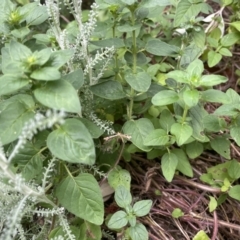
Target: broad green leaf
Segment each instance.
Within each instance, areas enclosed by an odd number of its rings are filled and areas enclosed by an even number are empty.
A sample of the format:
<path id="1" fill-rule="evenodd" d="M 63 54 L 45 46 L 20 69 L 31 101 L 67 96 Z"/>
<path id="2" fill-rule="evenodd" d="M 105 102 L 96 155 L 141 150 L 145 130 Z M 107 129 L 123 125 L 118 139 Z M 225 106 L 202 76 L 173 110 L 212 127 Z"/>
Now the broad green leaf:
<path id="1" fill-rule="evenodd" d="M 16 29 L 12 30 L 11 33 L 15 38 L 22 39 L 27 35 L 30 33 L 30 29 L 26 26 L 23 27 L 18 29 Z"/>
<path id="2" fill-rule="evenodd" d="M 200 3 L 194 4 L 187 0 L 181 0 L 178 4 L 176 10 L 174 21 L 174 27 L 177 27 L 181 25 L 181 23 L 188 22 L 191 18 L 196 17 L 201 10 L 202 8 L 202 4 Z"/>
<path id="3" fill-rule="evenodd" d="M 67 111 L 68 112 L 79 113 L 81 112 L 81 108 L 79 98 L 76 91 L 71 84 L 66 81 L 62 80 L 57 80 L 59 81 L 52 81 L 48 82 L 42 87 L 35 90 L 34 93 L 35 98 L 42 104 L 50 108 Z"/>
<path id="4" fill-rule="evenodd" d="M 136 31 L 136 30 L 141 28 L 141 25 L 140 24 L 136 25 L 133 26 L 127 23 L 123 25 L 117 27 L 117 30 L 120 32 L 129 32 Z"/>
<path id="5" fill-rule="evenodd" d="M 91 136 L 87 129 L 82 122 L 76 119 L 67 119 L 64 124 L 62 124 L 59 128 L 55 130 L 50 133 L 47 139 L 47 145 L 53 155 L 59 158 L 68 162 L 75 163 L 81 163 L 91 165 L 95 164 L 95 149 L 93 141 Z"/>
<path id="6" fill-rule="evenodd" d="M 144 144 L 144 140 L 151 130 L 154 130 L 154 127 L 152 123 L 149 119 L 143 118 L 136 120 L 130 120 L 125 123 L 123 127 L 123 130 L 124 134 L 130 135 L 131 137 L 130 141 L 140 149 L 147 152 L 151 150 L 151 147 L 145 146 Z"/>
<path id="7" fill-rule="evenodd" d="M 193 31 L 192 33 L 192 37 L 193 41 L 197 47 L 198 47 L 203 50 L 204 50 L 206 41 L 206 34 L 204 30 L 204 29 L 199 30 L 201 31 Z"/>
<path id="8" fill-rule="evenodd" d="M 151 82 L 151 77 L 147 74 L 149 73 L 143 72 L 139 72 L 135 74 L 129 71 L 128 70 L 125 74 L 125 79 L 131 87 L 135 90 L 139 92 L 145 92 L 149 89 Z"/>
<path id="9" fill-rule="evenodd" d="M 230 163 L 227 169 L 229 176 L 234 180 L 236 180 L 240 178 L 240 164 L 237 160 L 233 159 L 234 160 L 230 161 Z"/>
<path id="10" fill-rule="evenodd" d="M 0 117 L 0 140 L 3 145 L 7 144 L 17 139 L 19 136 L 26 122 L 33 118 L 34 114 L 33 110 L 35 104 L 33 98 L 28 95 L 16 95 L 12 97 L 5 101 L 1 102 L 0 107 L 1 112 Z"/>
<path id="11" fill-rule="evenodd" d="M 132 197 L 130 192 L 131 191 L 124 187 L 125 186 L 119 185 L 121 186 L 118 186 L 115 190 L 114 198 L 118 206 L 122 208 L 125 208 L 130 205 L 132 201 Z"/>
<path id="12" fill-rule="evenodd" d="M 161 91 L 155 95 L 153 96 L 152 101 L 153 105 L 158 106 L 163 106 L 177 102 L 179 98 L 178 94 L 174 91 L 170 90 L 164 90 L 162 91 Z"/>
<path id="13" fill-rule="evenodd" d="M 174 153 L 170 152 L 171 153 L 165 153 L 162 157 L 161 162 L 161 166 L 163 174 L 165 178 L 168 182 L 171 182 L 174 176 L 176 168 L 177 168 L 178 163 L 178 159 L 177 157 Z"/>
<path id="14" fill-rule="evenodd" d="M 238 33 L 232 32 L 224 36 L 223 37 L 220 41 L 221 45 L 225 47 L 229 47 L 235 44 L 240 38 L 240 34 Z"/>
<path id="15" fill-rule="evenodd" d="M 210 86 L 214 86 L 219 84 L 224 83 L 228 81 L 227 77 L 224 76 L 211 74 L 212 75 L 206 75 L 202 76 L 199 82 L 199 85 L 208 87 Z"/>
<path id="16" fill-rule="evenodd" d="M 136 59 L 136 64 L 139 66 L 146 65 L 148 62 L 148 60 L 145 54 L 141 52 L 139 52 L 138 54 L 137 52 Z M 134 60 L 135 61 L 132 53 L 131 53 L 127 51 L 124 56 L 124 58 L 129 65 L 133 65 Z M 140 68 L 141 72 L 142 71 L 144 70 Z M 147 74 L 149 74 L 148 71 L 147 70 Z M 148 77 L 149 79 L 150 75 Z"/>
<path id="17" fill-rule="evenodd" d="M 236 185 L 232 187 L 231 187 L 228 193 L 230 197 L 231 197 L 239 201 L 240 201 L 240 185 Z"/>
<path id="18" fill-rule="evenodd" d="M 235 117 L 239 115 L 239 112 L 240 108 L 239 103 L 235 103 L 231 104 L 225 104 L 221 106 L 215 110 L 214 114 L 220 116 L 230 116 Z"/>
<path id="19" fill-rule="evenodd" d="M 178 163 L 176 169 L 180 171 L 180 172 L 186 176 L 191 177 L 193 177 L 193 174 L 192 167 L 185 153 L 182 149 L 178 149 L 176 148 L 170 151 L 172 152 L 172 153 L 176 155 L 178 159 Z"/>
<path id="20" fill-rule="evenodd" d="M 230 134 L 233 139 L 237 144 L 239 147 L 240 145 L 240 127 L 232 127 L 230 130 Z"/>
<path id="21" fill-rule="evenodd" d="M 213 212 L 217 207 L 218 203 L 217 205 L 217 201 L 214 197 L 210 196 L 209 199 L 210 197 L 209 205 L 208 203 L 209 211 L 209 212 Z"/>
<path id="22" fill-rule="evenodd" d="M 176 137 L 176 141 L 179 147 L 180 146 L 182 145 L 192 136 L 193 130 L 191 126 L 185 124 L 175 123 L 171 126 L 171 134 L 172 134 Z"/>
<path id="23" fill-rule="evenodd" d="M 119 0 L 123 3 L 129 5 L 131 5 L 137 1 L 135 0 Z"/>
<path id="24" fill-rule="evenodd" d="M 116 167 L 116 168 L 111 171 L 110 172 L 108 175 L 108 182 L 111 187 L 115 189 L 119 186 L 121 185 L 125 187 L 126 189 L 130 190 L 131 177 L 129 172 L 127 170 L 123 169 L 119 166 Z"/>
<path id="25" fill-rule="evenodd" d="M 107 224 L 108 228 L 113 229 L 120 229 L 126 226 L 128 222 L 127 215 L 127 213 L 121 210 L 113 214 Z"/>
<path id="26" fill-rule="evenodd" d="M 84 82 L 84 77 L 82 69 L 78 69 L 68 74 L 63 76 L 63 77 L 60 79 L 65 80 L 72 84 L 75 89 L 78 90 L 83 86 Z"/>
<path id="27" fill-rule="evenodd" d="M 238 103 L 236 104 L 240 103 L 240 97 L 238 93 L 234 90 L 230 88 L 226 91 L 226 95 L 227 95 L 229 99 L 231 104 L 235 104 Z"/>
<path id="28" fill-rule="evenodd" d="M 173 218 L 178 218 L 184 216 L 184 214 L 180 208 L 175 208 L 172 213 L 173 214 L 171 214 Z"/>
<path id="29" fill-rule="evenodd" d="M 216 52 L 211 50 L 211 51 L 208 52 L 208 66 L 211 67 L 215 66 L 216 65 L 221 61 L 222 57 L 222 55 Z"/>
<path id="30" fill-rule="evenodd" d="M 141 217 L 147 215 L 149 213 L 152 206 L 152 200 L 143 200 L 136 202 L 133 206 L 133 210 L 134 214 L 138 217 Z"/>
<path id="31" fill-rule="evenodd" d="M 204 128 L 205 128 L 209 131 L 214 132 L 218 132 L 224 128 L 225 127 L 227 127 L 227 125 L 224 119 L 212 114 L 210 114 L 206 115 L 203 119 Z"/>
<path id="32" fill-rule="evenodd" d="M 186 70 L 188 74 L 192 77 L 194 76 L 195 77 L 200 77 L 202 74 L 204 70 L 203 62 L 201 60 L 197 59 L 195 60 L 189 64 Z"/>
<path id="33" fill-rule="evenodd" d="M 57 80 L 61 78 L 61 74 L 58 69 L 57 69 L 53 67 L 44 67 L 36 70 L 31 73 L 30 77 L 36 80 L 45 81 L 52 81 Z"/>
<path id="34" fill-rule="evenodd" d="M 31 59 L 27 59 L 29 60 L 33 59 L 32 65 L 37 65 L 41 66 L 45 64 L 49 59 L 52 53 L 52 52 L 51 48 L 45 48 L 39 51 L 34 52 L 30 58 Z M 28 62 L 31 63 L 31 61 Z"/>
<path id="35" fill-rule="evenodd" d="M 134 226 L 132 226 L 127 229 L 128 233 L 130 236 L 132 240 L 147 240 L 149 239 L 148 232 L 145 226 L 141 223 L 138 223 Z"/>
<path id="36" fill-rule="evenodd" d="M 114 49 L 116 49 L 124 47 L 125 45 L 123 40 L 119 38 L 108 38 L 110 39 L 105 39 L 97 41 L 91 41 L 91 44 L 101 47 L 109 47 L 114 46 Z"/>
<path id="37" fill-rule="evenodd" d="M 192 62 L 196 59 L 200 57 L 202 54 L 203 50 L 196 45 L 197 44 L 191 43 L 190 45 L 185 48 L 182 57 L 181 55 L 180 66 L 183 68 L 185 68 Z"/>
<path id="38" fill-rule="evenodd" d="M 171 5 L 171 2 L 168 0 L 160 0 L 162 1 L 156 0 L 142 0 L 140 3 L 140 5 L 141 7 L 150 8 L 158 6 L 166 6 Z"/>
<path id="39" fill-rule="evenodd" d="M 66 63 L 73 57 L 74 51 L 71 49 L 64 49 L 66 50 L 61 50 L 55 51 L 52 53 L 50 58 L 48 62 L 47 63 L 48 66 L 56 68 L 60 68 L 61 67 Z"/>
<path id="40" fill-rule="evenodd" d="M 229 24 L 229 25 L 235 28 L 236 29 L 240 32 L 240 21 L 236 21 Z"/>
<path id="41" fill-rule="evenodd" d="M 152 39 L 148 41 L 146 47 L 145 46 L 146 51 L 154 55 L 159 56 L 176 56 L 180 50 L 180 48 L 174 45 L 171 45 L 164 42 L 158 39 Z"/>
<path id="42" fill-rule="evenodd" d="M 193 240 L 210 240 L 210 239 L 207 235 L 203 230 L 201 230 L 194 236 Z"/>
<path id="43" fill-rule="evenodd" d="M 61 236 L 64 236 L 65 234 L 64 230 L 62 226 L 61 226 L 54 228 L 50 233 L 48 236 L 49 239 L 52 240 L 57 238 Z M 78 240 L 80 239 L 80 231 L 79 227 L 71 226 L 70 224 L 70 228 L 71 232 L 76 238 Z M 87 240 L 83 238 L 82 240 Z M 96 240 L 98 240 L 97 238 Z"/>
<path id="44" fill-rule="evenodd" d="M 30 79 L 22 77 L 15 75 L 6 74 L 0 77 L 0 96 L 9 94 L 14 92 L 28 85 Z"/>
<path id="45" fill-rule="evenodd" d="M 76 240 L 101 240 L 102 238 L 102 234 L 101 227 L 97 225 L 84 221 L 85 222 L 81 224 L 80 229 L 80 234 L 79 238 L 76 238 Z"/>
<path id="46" fill-rule="evenodd" d="M 189 158 L 194 159 L 198 157 L 202 154 L 204 149 L 202 143 L 198 142 L 199 141 L 195 141 L 186 145 L 186 152 Z"/>
<path id="47" fill-rule="evenodd" d="M 110 80 L 111 81 L 107 81 L 99 83 L 90 87 L 90 89 L 95 95 L 105 99 L 114 100 L 121 99 L 126 97 L 126 95 L 123 90 L 122 86 L 119 82 Z"/>
<path id="48" fill-rule="evenodd" d="M 219 52 L 221 55 L 231 57 L 232 55 L 231 51 L 226 48 L 221 48 L 219 51 Z"/>
<path id="49" fill-rule="evenodd" d="M 155 129 L 149 133 L 144 140 L 144 145 L 149 146 L 162 146 L 166 145 L 169 141 L 169 137 L 166 131 L 162 129 Z"/>
<path id="50" fill-rule="evenodd" d="M 172 114 L 169 110 L 166 109 L 162 111 L 160 117 L 159 122 L 162 128 L 168 132 L 170 131 L 171 127 L 175 122 L 175 121 Z"/>
<path id="51" fill-rule="evenodd" d="M 12 40 L 9 45 L 9 53 L 13 61 L 22 61 L 27 60 L 28 57 L 32 55 L 32 53 L 30 49 L 24 45 L 14 40 Z"/>
<path id="52" fill-rule="evenodd" d="M 212 102 L 221 103 L 225 104 L 230 103 L 230 100 L 226 93 L 223 92 L 219 90 L 213 89 L 209 89 L 205 91 L 202 91 L 201 94 L 201 99 L 207 102 Z"/>
<path id="53" fill-rule="evenodd" d="M 56 190 L 56 195 L 60 204 L 70 212 L 76 216 L 96 225 L 101 225 L 103 222 L 104 212 L 104 208 L 102 196 L 99 186 L 96 180 L 92 174 L 84 173 L 80 173 L 77 177 L 69 176 L 63 179 L 57 187 Z"/>
<path id="54" fill-rule="evenodd" d="M 178 70 L 174 70 L 172 71 L 168 73 L 167 72 L 167 77 L 170 78 L 171 78 L 177 81 L 177 82 L 184 83 L 189 83 L 189 77 L 187 73 L 183 71 Z"/>
<path id="55" fill-rule="evenodd" d="M 210 144 L 213 149 L 214 150 L 219 154 L 225 158 L 228 159 L 232 158 L 230 156 L 230 141 L 227 139 L 223 137 L 217 137 L 213 139 L 210 142 Z"/>
<path id="56" fill-rule="evenodd" d="M 194 89 L 192 90 L 188 89 L 184 91 L 183 94 L 183 99 L 186 105 L 190 108 L 197 105 L 199 100 L 199 94 L 198 90 Z"/>

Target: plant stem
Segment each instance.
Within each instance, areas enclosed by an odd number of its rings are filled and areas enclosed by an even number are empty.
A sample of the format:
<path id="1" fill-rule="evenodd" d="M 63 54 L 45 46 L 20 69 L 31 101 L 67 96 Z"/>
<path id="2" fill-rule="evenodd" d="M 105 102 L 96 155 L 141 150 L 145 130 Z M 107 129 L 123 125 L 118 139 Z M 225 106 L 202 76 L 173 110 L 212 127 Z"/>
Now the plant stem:
<path id="1" fill-rule="evenodd" d="M 186 119 L 189 108 L 185 105 L 185 106 L 182 119 L 182 123 L 184 123 Z"/>

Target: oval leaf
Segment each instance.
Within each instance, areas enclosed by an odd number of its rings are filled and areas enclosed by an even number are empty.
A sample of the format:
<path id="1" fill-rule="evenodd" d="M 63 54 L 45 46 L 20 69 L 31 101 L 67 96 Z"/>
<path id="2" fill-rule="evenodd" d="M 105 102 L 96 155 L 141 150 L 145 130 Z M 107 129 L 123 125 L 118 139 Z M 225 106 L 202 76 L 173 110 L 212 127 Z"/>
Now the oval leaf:
<path id="1" fill-rule="evenodd" d="M 161 91 L 155 95 L 152 99 L 152 101 L 153 105 L 158 106 L 163 106 L 174 103 L 175 102 L 179 99 L 178 94 L 175 92 L 171 90 L 165 90 Z"/>
<path id="2" fill-rule="evenodd" d="M 33 73 L 29 76 L 32 78 L 36 80 L 45 81 L 52 81 L 60 79 L 61 75 L 61 74 L 58 69 L 57 69 L 53 67 L 42 67 L 44 68 L 40 68 L 32 72 Z"/>
<path id="3" fill-rule="evenodd" d="M 112 215 L 108 223 L 107 222 L 107 226 L 111 229 L 120 229 L 127 225 L 128 221 L 127 217 L 127 213 L 121 210 L 119 211 L 118 211 Z"/>
<path id="4" fill-rule="evenodd" d="M 161 163 L 162 171 L 165 178 L 168 182 L 171 182 L 175 173 L 175 171 L 177 167 L 178 163 L 178 159 L 176 155 L 173 153 L 166 153 L 162 156 Z"/>
<path id="5" fill-rule="evenodd" d="M 134 214 L 138 217 L 141 217 L 147 215 L 149 213 L 152 206 L 152 200 L 143 200 L 136 202 L 133 206 L 133 210 Z"/>
<path id="6" fill-rule="evenodd" d="M 186 142 L 191 136 L 193 132 L 192 126 L 191 128 L 189 125 L 177 123 L 174 123 L 171 127 L 171 134 L 175 135 L 177 144 L 180 146 Z"/>

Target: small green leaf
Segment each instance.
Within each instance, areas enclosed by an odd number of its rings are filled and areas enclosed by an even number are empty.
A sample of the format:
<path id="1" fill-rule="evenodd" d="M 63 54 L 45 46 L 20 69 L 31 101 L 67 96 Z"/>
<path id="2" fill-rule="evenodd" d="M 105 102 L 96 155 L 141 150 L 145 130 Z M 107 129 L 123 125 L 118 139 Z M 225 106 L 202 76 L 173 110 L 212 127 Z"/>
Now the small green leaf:
<path id="1" fill-rule="evenodd" d="M 211 74 L 212 75 L 206 75 L 202 76 L 199 82 L 199 83 L 201 86 L 205 86 L 207 87 L 216 85 L 227 82 L 228 80 L 228 78 L 224 76 Z"/>
<path id="2" fill-rule="evenodd" d="M 127 71 L 125 74 L 125 79 L 131 87 L 135 90 L 139 92 L 145 92 L 149 89 L 151 82 L 151 77 L 145 72 L 139 72 L 136 74 L 131 73 L 133 72 Z"/>
<path id="3" fill-rule="evenodd" d="M 43 87 L 35 89 L 34 94 L 35 98 L 42 104 L 50 108 L 67 111 L 68 112 L 79 113 L 81 112 L 81 108 L 79 98 L 76 91 L 71 84 L 66 81 L 62 80 L 58 80 L 60 81 L 53 81 L 47 82 Z"/>
<path id="4" fill-rule="evenodd" d="M 240 145 L 240 127 L 232 127 L 230 130 L 230 134 L 233 139 L 237 144 L 239 147 Z"/>
<path id="5" fill-rule="evenodd" d="M 83 123 L 76 119 L 67 119 L 64 124 L 62 124 L 59 128 L 55 130 L 50 133 L 47 139 L 47 145 L 53 155 L 59 158 L 68 162 L 75 163 L 81 163 L 91 165 L 95 164 L 95 149 L 94 144 L 92 138 L 90 134 L 86 128 Z"/>
<path id="6" fill-rule="evenodd" d="M 61 74 L 56 68 L 50 67 L 42 67 L 44 68 L 40 68 L 32 72 L 33 73 L 29 76 L 32 78 L 36 80 L 45 81 L 53 81 L 57 80 L 61 78 Z"/>
<path id="7" fill-rule="evenodd" d="M 169 137 L 166 131 L 162 129 L 155 129 L 149 133 L 144 140 L 144 145 L 149 146 L 162 146 L 166 145 L 169 141 Z"/>
<path id="8" fill-rule="evenodd" d="M 139 223 L 138 223 L 134 226 L 132 226 L 128 228 L 128 232 L 132 240 L 147 240 L 149 239 L 148 234 L 148 232 L 146 228 L 143 224 Z"/>
<path id="9" fill-rule="evenodd" d="M 216 208 L 218 204 L 217 203 L 216 199 L 214 197 L 210 196 L 209 198 L 210 198 L 209 204 L 208 205 L 210 213 L 211 212 L 213 212 Z"/>
<path id="10" fill-rule="evenodd" d="M 240 21 L 235 21 L 237 22 L 233 22 L 229 24 L 231 26 L 238 30 L 240 33 Z"/>
<path id="11" fill-rule="evenodd" d="M 197 105 L 199 100 L 199 94 L 198 90 L 194 89 L 192 90 L 188 89 L 184 91 L 183 94 L 183 99 L 186 105 L 190 108 Z"/>
<path id="12" fill-rule="evenodd" d="M 222 57 L 222 55 L 214 51 L 209 51 L 208 54 L 208 66 L 211 67 L 212 67 L 216 65 L 221 61 Z"/>
<path id="13" fill-rule="evenodd" d="M 62 180 L 58 186 L 56 190 L 56 195 L 60 204 L 73 214 L 78 217 L 97 225 L 101 225 L 103 222 L 104 209 L 102 195 L 98 184 L 95 178 L 91 174 L 85 173 L 80 173 L 77 177 L 69 176 Z"/>
<path id="14" fill-rule="evenodd" d="M 174 45 L 170 45 L 158 39 L 152 39 L 148 41 L 146 47 L 145 46 L 146 51 L 154 55 L 159 56 L 176 56 L 177 54 L 180 50 L 180 48 Z"/>
<path id="15" fill-rule="evenodd" d="M 180 208 L 175 208 L 172 213 L 172 217 L 174 218 L 178 218 L 184 216 L 184 214 Z"/>
<path id="16" fill-rule="evenodd" d="M 222 156 L 227 159 L 228 159 L 232 158 L 230 156 L 230 141 L 224 137 L 217 137 L 213 139 L 210 142 L 211 147 L 218 153 Z"/>
<path id="17" fill-rule="evenodd" d="M 136 202 L 133 206 L 133 210 L 134 214 L 138 217 L 141 217 L 147 215 L 149 213 L 152 206 L 152 200 L 143 200 Z"/>
<path id="18" fill-rule="evenodd" d="M 9 53 L 13 61 L 22 61 L 27 60 L 28 57 L 32 55 L 32 53 L 30 49 L 24 45 L 14 40 L 12 40 L 9 45 Z"/>
<path id="19" fill-rule="evenodd" d="M 223 37 L 220 41 L 221 45 L 225 47 L 229 47 L 235 44 L 240 38 L 239 34 L 235 32 L 232 32 L 224 36 Z"/>
<path id="20" fill-rule="evenodd" d="M 240 185 L 236 185 L 231 188 L 230 189 L 228 193 L 230 197 L 231 197 L 239 201 L 240 201 Z"/>
<path id="21" fill-rule="evenodd" d="M 170 90 L 163 90 L 153 96 L 152 101 L 153 105 L 158 106 L 163 106 L 177 102 L 179 98 L 178 94 L 174 91 Z"/>
<path id="22" fill-rule="evenodd" d="M 207 235 L 203 230 L 201 230 L 194 236 L 193 240 L 210 240 L 210 239 Z"/>
<path id="23" fill-rule="evenodd" d="M 121 185 L 125 187 L 126 189 L 130 190 L 131 177 L 129 172 L 127 170 L 123 169 L 119 166 L 118 166 L 110 172 L 108 176 L 108 182 L 112 188 L 116 189 L 117 187 Z"/>
<path id="24" fill-rule="evenodd" d="M 80 233 L 78 238 L 75 239 L 78 240 L 101 240 L 102 238 L 102 234 L 101 227 L 99 226 L 86 221 L 84 221 L 81 225 L 79 230 L 79 228 L 80 227 L 76 227 L 79 231 L 80 230 Z"/>
<path id="25" fill-rule="evenodd" d="M 84 78 L 82 69 L 78 69 L 68 74 L 63 76 L 63 77 L 60 79 L 65 80 L 72 84 L 75 89 L 78 90 L 83 86 L 84 82 Z"/>
<path id="26" fill-rule="evenodd" d="M 125 187 L 120 185 L 121 186 L 119 186 L 115 189 L 115 193 L 114 198 L 118 206 L 122 208 L 126 208 L 127 206 L 131 204 L 132 200 L 132 197 L 130 191 L 126 188 Z"/>
<path id="27" fill-rule="evenodd" d="M 177 123 L 174 123 L 171 127 L 171 134 L 172 134 L 176 137 L 176 141 L 179 146 L 183 145 L 192 135 L 193 131 L 192 127 L 189 126 L 189 125 Z"/>
<path id="28" fill-rule="evenodd" d="M 135 0 L 119 0 L 123 3 L 129 5 L 131 5 L 137 1 Z"/>
<path id="29" fill-rule="evenodd" d="M 214 89 L 209 89 L 205 91 L 202 91 L 201 94 L 201 99 L 207 102 L 223 103 L 224 104 L 230 103 L 230 100 L 226 93 L 222 91 Z"/>
<path id="30" fill-rule="evenodd" d="M 36 1 L 35 3 L 31 3 L 24 6 L 27 7 L 32 5 L 32 8 L 28 13 L 26 17 L 26 21 L 28 26 L 38 25 L 42 23 L 46 20 L 47 20 L 49 16 L 45 5 L 38 5 Z"/>
<path id="31" fill-rule="evenodd" d="M 204 126 L 208 131 L 217 132 L 218 132 L 223 129 L 224 126 L 226 126 L 226 124 L 225 120 L 215 115 L 211 114 L 208 114 L 210 115 L 206 115 L 203 119 L 203 122 Z"/>
<path id="32" fill-rule="evenodd" d="M 125 46 L 124 41 L 122 39 L 118 38 L 108 38 L 110 39 L 105 39 L 97 41 L 91 41 L 91 45 L 92 44 L 99 47 L 108 47 L 113 46 L 115 50 L 116 49 L 121 48 Z"/>
<path id="33" fill-rule="evenodd" d="M 199 141 L 195 141 L 186 145 L 186 152 L 189 157 L 189 158 L 194 159 L 198 157 L 202 154 L 204 149 L 203 150 L 203 146 L 202 143 L 198 142 Z"/>
<path id="34" fill-rule="evenodd" d="M 189 64 L 186 70 L 188 74 L 192 77 L 194 76 L 195 77 L 200 77 L 202 74 L 204 70 L 203 62 L 201 60 L 197 59 L 195 60 Z"/>
<path id="35" fill-rule="evenodd" d="M 175 122 L 175 121 L 172 114 L 169 110 L 166 109 L 161 112 L 161 113 L 159 122 L 162 128 L 168 132 L 170 131 L 171 127 Z"/>
<path id="36" fill-rule="evenodd" d="M 178 159 L 176 155 L 175 154 L 170 152 L 171 153 L 166 153 L 162 156 L 161 163 L 162 171 L 165 178 L 168 182 L 171 182 L 175 173 L 175 171 L 177 167 L 178 163 Z"/>
<path id="37" fill-rule="evenodd" d="M 240 163 L 236 160 L 235 159 L 231 161 L 227 169 L 229 176 L 234 180 L 236 180 L 240 178 Z"/>
<path id="38" fill-rule="evenodd" d="M 231 57 L 232 55 L 231 51 L 229 49 L 225 48 L 221 48 L 219 51 L 219 52 L 221 55 Z"/>
<path id="39" fill-rule="evenodd" d="M 50 58 L 48 62 L 47 61 L 48 66 L 53 67 L 59 69 L 61 67 L 71 59 L 74 53 L 74 50 L 72 49 L 64 49 L 66 50 L 61 50 L 55 51 L 52 53 Z"/>
<path id="40" fill-rule="evenodd" d="M 123 127 L 124 134 L 130 135 L 131 137 L 130 141 L 140 149 L 147 152 L 151 150 L 151 147 L 147 146 L 144 145 L 144 140 L 151 130 L 154 130 L 154 127 L 152 123 L 149 119 L 143 118 L 136 120 L 130 120 L 125 123 Z"/>
<path id="41" fill-rule="evenodd" d="M 90 89 L 95 95 L 105 99 L 114 100 L 121 99 L 126 97 L 126 95 L 123 90 L 122 86 L 119 82 L 109 80 L 111 81 L 107 81 L 99 83 L 90 87 Z"/>
<path id="42" fill-rule="evenodd" d="M 113 229 L 120 229 L 126 226 L 128 222 L 127 215 L 127 213 L 121 210 L 113 214 L 107 224 L 108 228 Z"/>
<path id="43" fill-rule="evenodd" d="M 184 83 L 189 83 L 189 77 L 187 73 L 183 71 L 178 70 L 174 70 L 172 71 L 168 73 L 167 72 L 167 77 L 170 78 L 171 78 L 177 81 L 177 82 Z"/>
<path id="44" fill-rule="evenodd" d="M 22 27 L 21 28 L 12 30 L 11 33 L 15 38 L 22 39 L 27 35 L 30 33 L 30 29 L 26 26 Z"/>

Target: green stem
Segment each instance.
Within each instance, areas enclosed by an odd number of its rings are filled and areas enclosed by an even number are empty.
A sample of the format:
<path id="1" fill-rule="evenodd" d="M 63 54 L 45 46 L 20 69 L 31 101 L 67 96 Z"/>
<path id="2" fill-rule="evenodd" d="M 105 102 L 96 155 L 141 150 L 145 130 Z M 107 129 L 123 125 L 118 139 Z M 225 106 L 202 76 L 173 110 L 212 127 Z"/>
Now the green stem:
<path id="1" fill-rule="evenodd" d="M 182 123 L 184 123 L 186 119 L 189 108 L 185 105 L 185 106 L 182 119 Z"/>

